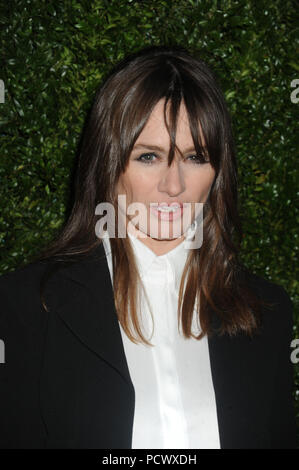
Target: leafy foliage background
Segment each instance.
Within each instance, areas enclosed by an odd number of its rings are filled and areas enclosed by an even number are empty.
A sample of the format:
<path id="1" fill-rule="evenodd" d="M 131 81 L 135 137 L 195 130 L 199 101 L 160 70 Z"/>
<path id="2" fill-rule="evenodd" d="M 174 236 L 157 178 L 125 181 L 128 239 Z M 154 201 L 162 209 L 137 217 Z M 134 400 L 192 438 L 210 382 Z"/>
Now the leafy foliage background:
<path id="1" fill-rule="evenodd" d="M 284 286 L 291 297 L 294 307 L 294 338 L 299 338 L 298 285 L 298 260 L 296 195 L 297 163 L 295 120 L 298 104 L 291 102 L 291 81 L 299 77 L 296 2 L 289 0 L 256 1 L 246 0 L 207 1 L 199 0 L 150 1 L 122 0 L 66 0 L 49 2 L 45 0 L 11 0 L 1 3 L 0 19 L 1 35 L 0 39 L 1 63 L 0 76 L 5 86 L 5 102 L 0 105 L 1 158 L 0 163 L 0 272 L 4 273 L 24 264 L 55 236 L 66 215 L 70 196 L 70 184 L 76 150 L 85 117 L 97 87 L 105 74 L 119 58 L 144 46 L 158 44 L 180 44 L 198 52 L 216 72 L 231 111 L 238 154 L 241 207 L 244 232 L 242 256 L 245 264 L 258 274 Z M 299 366 L 295 365 L 295 396 L 299 424 Z"/>

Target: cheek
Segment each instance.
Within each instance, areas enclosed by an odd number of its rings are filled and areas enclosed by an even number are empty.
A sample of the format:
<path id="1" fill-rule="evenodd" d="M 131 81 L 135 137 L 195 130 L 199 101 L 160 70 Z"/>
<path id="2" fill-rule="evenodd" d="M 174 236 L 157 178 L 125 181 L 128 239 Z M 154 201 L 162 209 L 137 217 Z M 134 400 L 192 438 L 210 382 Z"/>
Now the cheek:
<path id="1" fill-rule="evenodd" d="M 140 167 L 136 165 L 134 169 L 132 168 L 130 175 L 130 183 L 135 192 L 139 194 L 139 195 L 144 194 L 149 194 L 153 189 L 153 188 L 157 187 L 159 179 L 159 174 L 155 171 L 151 171 L 151 168 L 145 168 L 140 165 Z"/>
<path id="2" fill-rule="evenodd" d="M 153 190 L 154 186 L 153 178 L 152 178 L 145 172 L 135 171 L 132 169 L 124 174 L 120 181 L 119 186 L 119 192 L 126 194 L 129 200 L 134 201 L 140 201 L 147 200 L 148 195 L 150 195 Z"/>
<path id="3" fill-rule="evenodd" d="M 191 176 L 187 185 L 190 195 L 194 201 L 205 202 L 207 198 L 212 184 L 214 179 L 214 171 L 205 171 L 201 170 L 203 171 L 198 175 L 193 175 Z"/>

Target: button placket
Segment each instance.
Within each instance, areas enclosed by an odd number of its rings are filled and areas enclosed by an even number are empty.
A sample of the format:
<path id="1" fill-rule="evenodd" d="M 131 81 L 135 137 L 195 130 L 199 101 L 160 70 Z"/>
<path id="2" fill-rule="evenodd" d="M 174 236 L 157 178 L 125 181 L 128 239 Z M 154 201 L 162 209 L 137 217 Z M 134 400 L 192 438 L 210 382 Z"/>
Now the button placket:
<path id="1" fill-rule="evenodd" d="M 167 259 L 165 259 L 166 265 L 167 280 L 168 284 L 173 284 L 175 279 L 173 269 L 169 260 Z"/>

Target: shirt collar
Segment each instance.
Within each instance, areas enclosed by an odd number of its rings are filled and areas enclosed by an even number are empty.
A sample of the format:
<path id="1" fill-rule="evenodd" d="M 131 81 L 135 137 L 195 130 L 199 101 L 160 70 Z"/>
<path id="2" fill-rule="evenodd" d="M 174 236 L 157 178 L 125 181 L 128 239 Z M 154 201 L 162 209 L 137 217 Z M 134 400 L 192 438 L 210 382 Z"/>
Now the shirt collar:
<path id="1" fill-rule="evenodd" d="M 141 278 L 149 277 L 154 281 L 156 277 L 158 283 L 159 281 L 159 276 L 165 276 L 165 272 L 169 280 L 172 280 L 175 284 L 176 288 L 178 288 L 189 251 L 186 244 L 186 240 L 183 240 L 180 244 L 168 252 L 162 255 L 156 255 L 151 249 L 135 236 L 129 232 L 128 234 L 136 259 L 137 264 Z M 197 228 L 197 222 L 195 221 L 189 228 L 186 234 L 186 239 L 188 239 L 193 236 Z M 110 253 L 110 241 L 106 231 L 103 240 L 106 251 Z"/>

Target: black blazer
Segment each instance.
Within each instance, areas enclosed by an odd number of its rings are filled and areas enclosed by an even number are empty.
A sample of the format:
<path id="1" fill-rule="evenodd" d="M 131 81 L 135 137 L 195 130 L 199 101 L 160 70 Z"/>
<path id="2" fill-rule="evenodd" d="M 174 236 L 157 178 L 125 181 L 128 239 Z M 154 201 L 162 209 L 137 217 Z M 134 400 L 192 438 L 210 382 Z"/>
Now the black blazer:
<path id="1" fill-rule="evenodd" d="M 49 313 L 42 308 L 39 296 L 39 280 L 45 268 L 44 264 L 36 262 L 0 277 L 0 338 L 5 342 L 5 363 L 0 365 L 0 448 L 87 448 L 102 449 L 131 448 L 135 395 L 127 364 L 119 325 L 114 306 L 112 286 L 103 246 L 101 244 L 93 253 L 73 266 L 61 269 L 50 281 L 45 292 Z M 221 448 L 296 448 L 294 408 L 292 398 L 293 370 L 290 358 L 292 334 L 292 304 L 286 291 L 280 286 L 251 274 L 249 281 L 264 299 L 277 302 L 277 307 L 272 311 L 265 312 L 262 332 L 252 339 L 241 334 L 233 338 L 226 336 L 213 336 L 208 340 L 213 381 L 216 399 Z"/>

